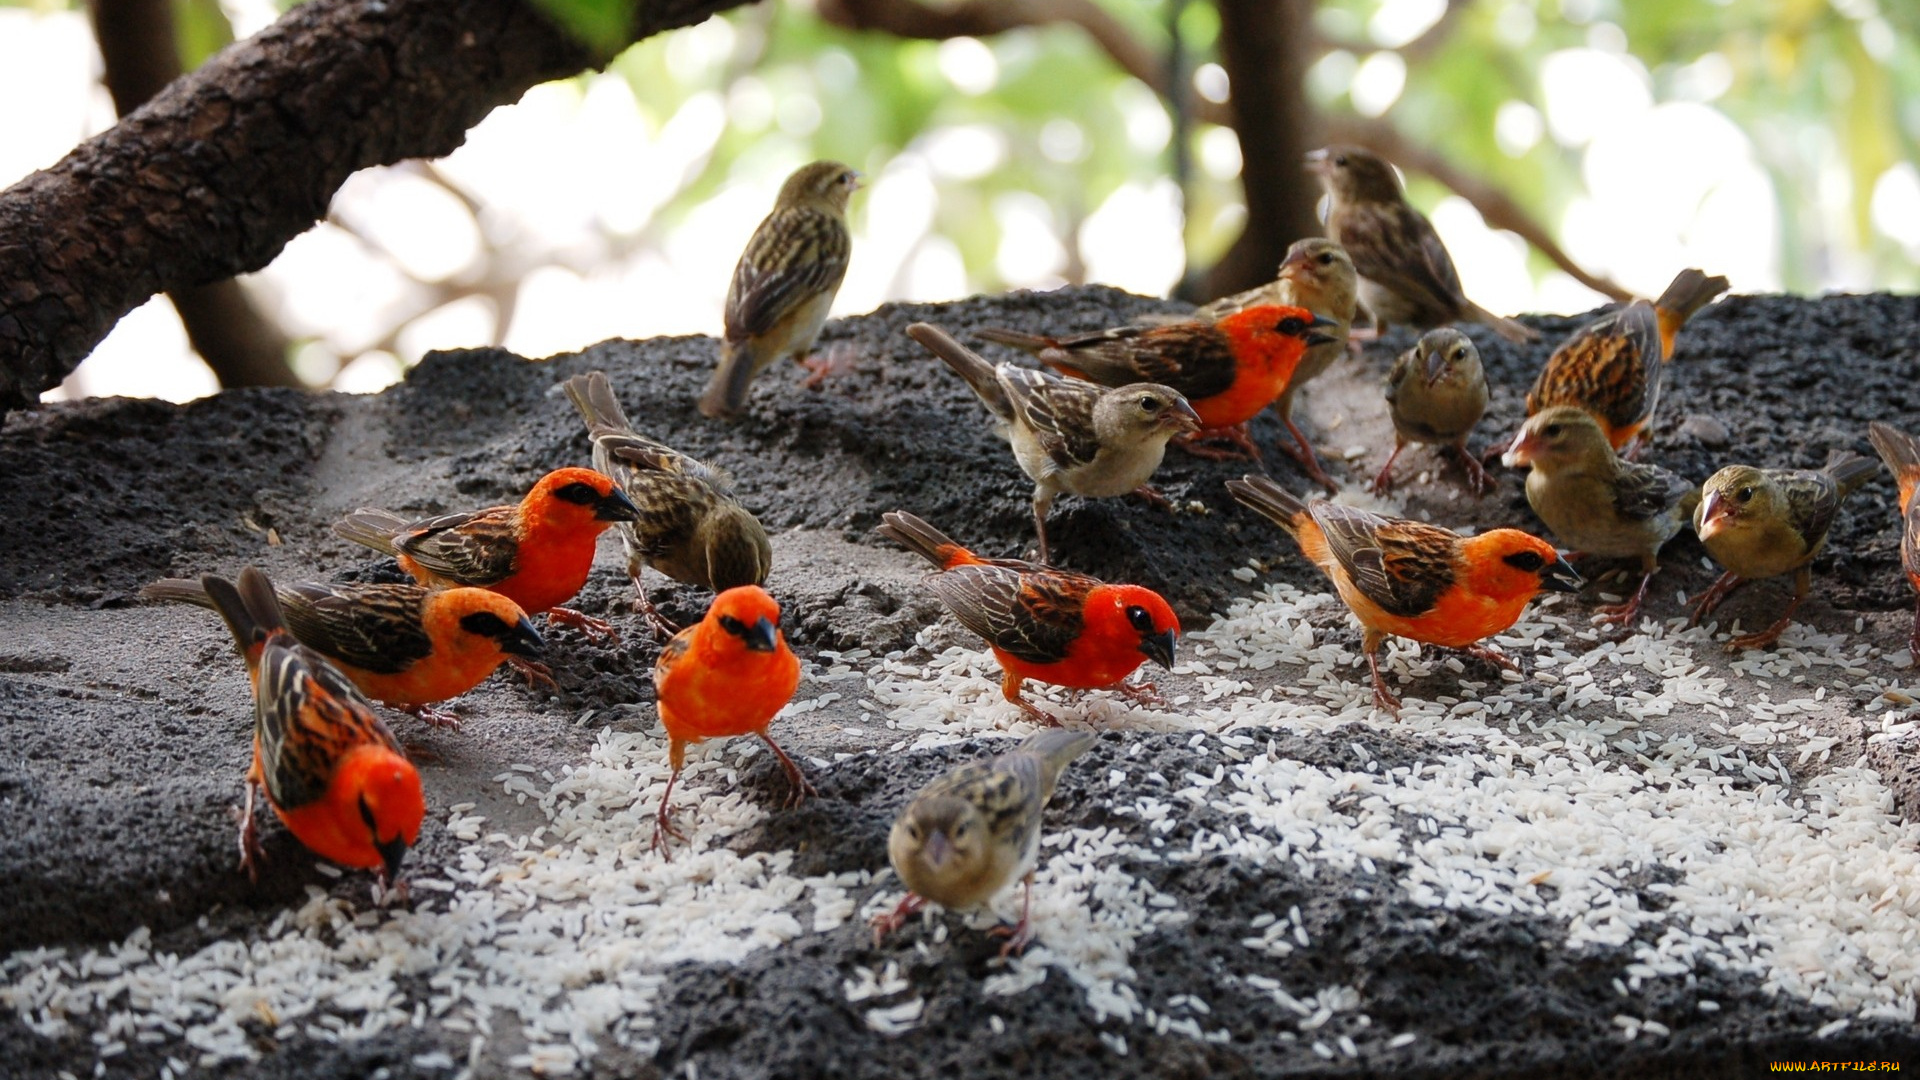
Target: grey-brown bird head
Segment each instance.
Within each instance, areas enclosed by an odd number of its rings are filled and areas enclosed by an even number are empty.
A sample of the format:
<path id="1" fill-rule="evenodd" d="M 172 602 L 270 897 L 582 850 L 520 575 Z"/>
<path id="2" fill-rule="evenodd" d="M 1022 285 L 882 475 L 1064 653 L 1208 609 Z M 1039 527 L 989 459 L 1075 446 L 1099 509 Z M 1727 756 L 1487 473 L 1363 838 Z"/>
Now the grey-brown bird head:
<path id="1" fill-rule="evenodd" d="M 1449 328 L 1430 330 L 1420 338 L 1415 347 L 1416 370 L 1428 388 L 1469 384 L 1484 377 L 1477 349 L 1465 333 Z"/>
<path id="2" fill-rule="evenodd" d="M 1403 198 L 1400 181 L 1392 166 L 1384 159 L 1361 147 L 1343 144 L 1337 144 L 1309 152 L 1306 157 L 1307 169 L 1319 176 L 1328 193 L 1340 202 L 1397 202 Z"/>
<path id="3" fill-rule="evenodd" d="M 1095 405 L 1092 418 L 1096 434 L 1101 444 L 1108 446 L 1129 446 L 1156 439 L 1163 442 L 1177 434 L 1196 432 L 1202 427 L 1201 420 L 1183 395 L 1163 384 L 1139 383 L 1114 389 L 1106 393 Z"/>
<path id="4" fill-rule="evenodd" d="M 1765 471 L 1752 466 L 1737 465 L 1726 467 L 1717 472 L 1703 485 L 1701 502 L 1696 511 L 1695 526 L 1697 534 L 1703 542 L 1723 533 L 1785 519 L 1787 514 L 1782 493 Z"/>
<path id="5" fill-rule="evenodd" d="M 889 838 L 889 856 L 898 873 L 913 892 L 950 906 L 987 899 L 974 895 L 981 878 L 992 870 L 994 840 L 984 814 L 971 801 L 953 794 L 918 798 L 897 818 Z"/>
<path id="6" fill-rule="evenodd" d="M 1279 267 L 1278 277 L 1293 284 L 1298 288 L 1334 297 L 1344 294 L 1349 307 L 1357 287 L 1357 274 L 1350 256 L 1341 244 L 1325 237 L 1311 237 L 1293 242 Z"/>
<path id="7" fill-rule="evenodd" d="M 845 212 L 851 195 L 860 188 L 861 173 L 836 161 L 817 161 L 799 168 L 784 182 L 776 202 L 776 207 L 819 206 L 837 214 Z"/>
<path id="8" fill-rule="evenodd" d="M 1602 462 L 1613 456 L 1613 450 L 1597 421 L 1585 410 L 1572 406 L 1556 406 L 1536 414 L 1528 419 L 1501 460 L 1510 467 L 1538 467 L 1552 472 L 1572 466 Z"/>

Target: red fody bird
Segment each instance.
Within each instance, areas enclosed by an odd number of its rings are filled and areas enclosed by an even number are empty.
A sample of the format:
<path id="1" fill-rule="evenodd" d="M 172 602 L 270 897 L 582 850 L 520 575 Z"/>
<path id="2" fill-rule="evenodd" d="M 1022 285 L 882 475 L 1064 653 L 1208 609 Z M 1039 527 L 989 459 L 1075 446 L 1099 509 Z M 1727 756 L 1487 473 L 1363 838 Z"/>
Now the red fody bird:
<path id="1" fill-rule="evenodd" d="M 509 598 L 528 614 L 547 613 L 550 622 L 578 627 L 591 636 L 613 637 L 609 624 L 562 606 L 579 592 L 589 576 L 599 535 L 615 523 L 635 521 L 638 510 L 611 478 L 588 468 L 568 467 L 543 476 L 520 503 L 414 521 L 381 509 L 362 508 L 334 526 L 336 534 L 390 555 L 421 584 L 434 587 L 465 586 L 485 588 Z"/>
<path id="2" fill-rule="evenodd" d="M 1003 670 L 1002 696 L 1038 722 L 1056 726 L 1059 719 L 1028 702 L 1020 693 L 1026 679 L 1079 689 L 1114 689 L 1138 701 L 1161 704 L 1151 683 L 1133 684 L 1125 680 L 1147 659 L 1171 669 L 1180 629 L 1178 619 L 1161 595 L 1138 585 L 1108 584 L 1084 574 L 1020 560 L 980 558 L 911 513 L 885 513 L 879 532 L 941 568 L 925 580 L 931 590 L 962 624 L 986 640 Z"/>
<path id="3" fill-rule="evenodd" d="M 288 628 L 296 640 L 325 656 L 366 697 L 439 726 L 459 727 L 458 717 L 431 707 L 471 690 L 509 659 L 537 660 L 544 641 L 517 604 L 502 595 L 480 588 L 430 589 L 412 584 L 300 584 L 277 584 L 274 591 Z M 141 589 L 142 598 L 215 607 L 201 581 L 165 578 Z"/>
<path id="4" fill-rule="evenodd" d="M 752 734 L 758 736 L 775 754 L 791 785 L 787 806 L 798 806 L 808 794 L 818 794 L 797 765 L 768 735 L 769 722 L 791 699 L 799 683 L 800 664 L 778 628 L 781 607 L 758 585 L 743 585 L 718 593 L 701 621 L 676 633 L 661 653 L 653 670 L 660 718 L 668 734 L 672 773 L 657 812 L 653 849 L 663 850 L 668 836 L 686 840 L 670 821 L 669 799 L 683 767 L 687 745 L 708 739 Z"/>
<path id="5" fill-rule="evenodd" d="M 388 886 L 395 883 L 406 851 L 417 842 L 425 807 L 420 778 L 389 730 L 350 682 L 320 654 L 295 640 L 285 627 L 272 583 L 263 572 L 248 566 L 235 584 L 210 574 L 200 580 L 208 598 L 226 622 L 248 667 L 255 698 L 254 752 L 239 840 L 242 868 L 255 877 L 260 851 L 254 814 L 254 793 L 258 788 L 289 831 L 315 854 L 346 866 L 378 870 Z"/>
<path id="6" fill-rule="evenodd" d="M 1165 385 L 1185 396 L 1203 423 L 1203 430 L 1180 444 L 1204 456 L 1261 458 L 1247 433 L 1246 423 L 1285 393 L 1308 347 L 1338 340 L 1324 329 L 1336 329 L 1335 322 L 1298 307 L 1262 303 L 1213 321 L 1192 321 L 1161 325 L 1127 326 L 1064 339 L 992 328 L 978 331 L 981 338 L 1028 351 L 1063 373 L 1111 387 L 1147 382 Z M 1194 443 L 1221 438 L 1240 448 L 1238 452 L 1202 451 Z"/>
<path id="7" fill-rule="evenodd" d="M 1423 522 L 1385 517 L 1349 506 L 1318 500 L 1308 503 L 1264 476 L 1250 475 L 1226 484 L 1233 497 L 1289 531 L 1308 560 L 1320 568 L 1364 627 L 1363 648 L 1371 670 L 1376 706 L 1397 716 L 1401 704 L 1384 684 L 1377 654 L 1389 634 L 1455 649 L 1518 671 L 1510 657 L 1480 642 L 1511 627 L 1541 589 L 1575 593 L 1584 583 L 1548 542 L 1515 529 L 1496 529 L 1470 538 Z"/>
<path id="8" fill-rule="evenodd" d="M 1916 488 L 1920 488 L 1920 440 L 1906 432 L 1880 421 L 1869 424 L 1869 439 L 1896 481 L 1904 528 L 1900 549 L 1902 568 L 1916 591 L 1920 593 L 1920 501 L 1914 498 Z M 1914 628 L 1909 643 L 1911 658 L 1920 663 L 1920 600 L 1917 600 Z"/>

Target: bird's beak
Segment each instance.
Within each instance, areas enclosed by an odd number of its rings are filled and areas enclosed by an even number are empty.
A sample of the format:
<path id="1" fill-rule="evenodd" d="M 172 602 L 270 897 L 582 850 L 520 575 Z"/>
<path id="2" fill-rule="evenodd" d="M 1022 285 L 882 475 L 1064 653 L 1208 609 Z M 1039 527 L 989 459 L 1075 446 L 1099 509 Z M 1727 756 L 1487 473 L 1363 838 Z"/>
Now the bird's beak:
<path id="1" fill-rule="evenodd" d="M 1708 491 L 1699 506 L 1697 534 L 1700 540 L 1704 541 L 1724 530 L 1728 518 L 1732 516 L 1733 505 L 1717 491 Z"/>
<path id="2" fill-rule="evenodd" d="M 1335 335 L 1325 332 L 1326 328 L 1338 328 L 1338 323 L 1332 319 L 1316 315 L 1303 339 L 1309 347 L 1317 345 L 1331 343 L 1339 340 Z"/>
<path id="3" fill-rule="evenodd" d="M 376 832 L 374 845 L 382 860 L 386 883 L 390 887 L 398 882 L 401 865 L 408 850 L 408 846 L 402 835 L 396 834 L 394 838 L 388 841 L 379 841 Z"/>
<path id="4" fill-rule="evenodd" d="M 1159 420 L 1159 426 L 1172 430 L 1177 433 L 1196 432 L 1202 429 L 1204 425 L 1197 413 L 1187 401 L 1181 399 L 1172 407 L 1163 412 Z"/>
<path id="5" fill-rule="evenodd" d="M 1160 634 L 1142 637 L 1139 648 L 1147 657 L 1163 668 L 1170 670 L 1175 662 L 1175 649 L 1178 631 L 1170 629 Z"/>
<path id="6" fill-rule="evenodd" d="M 743 637 L 746 647 L 750 652 L 774 653 L 777 647 L 778 633 L 777 627 L 768 619 L 763 617 L 747 628 Z"/>
<path id="7" fill-rule="evenodd" d="M 630 522 L 638 519 L 638 511 L 636 506 L 622 489 L 617 486 L 597 502 L 595 515 L 597 519 L 616 522 Z"/>
<path id="8" fill-rule="evenodd" d="M 860 190 L 865 186 L 862 182 L 865 178 L 863 174 L 858 171 L 850 170 L 848 182 L 849 192 Z"/>
<path id="9" fill-rule="evenodd" d="M 1528 467 L 1533 464 L 1539 451 L 1539 446 L 1531 433 L 1523 432 L 1515 437 L 1501 458 L 1503 464 L 1510 468 Z"/>
<path id="10" fill-rule="evenodd" d="M 544 647 L 544 640 L 527 616 L 523 615 L 500 640 L 499 647 L 503 653 L 538 660 Z"/>
<path id="11" fill-rule="evenodd" d="M 1446 354 L 1445 350 L 1436 350 L 1427 356 L 1424 371 L 1426 385 L 1430 388 L 1436 385 L 1451 369 L 1451 365 Z"/>
<path id="12" fill-rule="evenodd" d="M 1307 172 L 1325 175 L 1328 171 L 1329 156 L 1325 148 L 1309 151 L 1304 157 L 1304 165 Z"/>
<path id="13" fill-rule="evenodd" d="M 1298 252 L 1287 257 L 1279 266 L 1277 276 L 1284 279 L 1293 280 L 1311 276 L 1308 272 L 1311 268 L 1311 256 L 1305 252 Z"/>
<path id="14" fill-rule="evenodd" d="M 955 851 L 952 843 L 943 831 L 935 830 L 928 837 L 923 847 L 923 854 L 930 868 L 938 872 L 952 857 Z"/>
<path id="15" fill-rule="evenodd" d="M 1584 580 L 1565 560 L 1556 557 L 1555 561 L 1543 567 L 1541 573 L 1541 586 L 1545 589 L 1558 592 L 1576 593 L 1585 585 Z"/>

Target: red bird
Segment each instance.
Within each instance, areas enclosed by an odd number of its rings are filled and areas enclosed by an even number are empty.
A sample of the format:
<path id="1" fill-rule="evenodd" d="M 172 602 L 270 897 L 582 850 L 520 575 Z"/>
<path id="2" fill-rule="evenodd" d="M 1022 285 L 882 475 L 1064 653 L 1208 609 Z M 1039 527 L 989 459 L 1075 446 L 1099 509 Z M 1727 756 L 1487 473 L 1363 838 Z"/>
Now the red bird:
<path id="1" fill-rule="evenodd" d="M 809 794 L 817 794 L 796 763 L 767 735 L 769 722 L 791 699 L 799 683 L 800 664 L 779 630 L 780 606 L 757 584 L 728 588 L 715 597 L 703 620 L 677 633 L 659 655 L 654 673 L 660 719 L 668 734 L 672 773 L 658 809 L 654 850 L 663 849 L 666 836 L 686 840 L 670 821 L 669 805 L 672 789 L 683 767 L 686 745 L 714 738 L 754 734 L 769 746 L 784 770 L 792 787 L 787 806 L 796 806 Z"/>
<path id="2" fill-rule="evenodd" d="M 1170 670 L 1180 629 L 1178 620 L 1162 596 L 1138 585 L 1110 585 L 1084 574 L 1020 560 L 979 558 L 921 519 L 903 511 L 884 514 L 880 532 L 941 568 L 925 580 L 934 593 L 962 624 L 986 640 L 1003 670 L 1002 695 L 1039 723 L 1057 725 L 1058 719 L 1025 700 L 1020 690 L 1027 679 L 1078 689 L 1114 689 L 1136 700 L 1159 703 L 1152 683 L 1132 684 L 1125 681 L 1146 659 Z"/>
<path id="3" fill-rule="evenodd" d="M 288 627 L 296 640 L 326 657 L 366 697 L 439 726 L 459 727 L 458 717 L 431 707 L 471 690 L 509 659 L 537 660 L 544 642 L 524 613 L 508 598 L 484 589 L 465 587 L 437 590 L 409 584 L 305 584 L 277 585 L 274 591 Z M 215 607 L 202 582 L 165 578 L 142 589 L 143 598 Z"/>
<path id="4" fill-rule="evenodd" d="M 1242 452 L 1202 452 L 1203 456 L 1261 458 L 1247 433 L 1246 423 L 1288 391 L 1296 370 L 1309 347 L 1338 340 L 1324 330 L 1338 325 L 1303 308 L 1262 303 L 1217 320 L 1128 326 L 1063 339 L 992 328 L 979 331 L 979 337 L 1034 353 L 1045 363 L 1064 373 L 1110 387 L 1146 382 L 1166 385 L 1187 398 L 1204 428 L 1182 445 L 1194 450 L 1193 442 L 1225 438 Z"/>
<path id="5" fill-rule="evenodd" d="M 334 526 L 336 534 L 392 556 L 420 583 L 431 587 L 470 586 L 489 589 L 512 600 L 528 614 L 547 613 L 550 622 L 575 626 L 592 636 L 614 637 L 609 624 L 560 605 L 573 598 L 587 581 L 600 533 L 615 523 L 635 521 L 638 510 L 612 479 L 591 469 L 571 467 L 549 473 L 518 503 L 411 522 L 386 510 L 362 508 Z"/>
<path id="6" fill-rule="evenodd" d="M 1885 423 L 1875 422 L 1869 425 L 1869 439 L 1896 480 L 1904 527 L 1900 550 L 1902 567 L 1913 587 L 1920 593 L 1920 502 L 1914 499 L 1915 489 L 1920 486 L 1920 441 L 1910 434 Z M 1920 601 L 1917 602 L 1914 628 L 1910 637 L 1910 654 L 1914 662 L 1920 662 Z"/>
<path id="7" fill-rule="evenodd" d="M 263 572 L 248 566 L 235 584 L 211 575 L 200 580 L 211 603 L 227 623 L 248 666 L 255 697 L 254 752 L 239 840 L 242 868 L 255 877 L 260 851 L 254 814 L 254 793 L 258 788 L 289 831 L 314 853 L 345 866 L 380 870 L 385 884 L 394 884 L 406 851 L 417 842 L 425 807 L 420 778 L 385 725 L 350 682 L 319 653 L 298 642 L 285 628 L 272 583 Z"/>

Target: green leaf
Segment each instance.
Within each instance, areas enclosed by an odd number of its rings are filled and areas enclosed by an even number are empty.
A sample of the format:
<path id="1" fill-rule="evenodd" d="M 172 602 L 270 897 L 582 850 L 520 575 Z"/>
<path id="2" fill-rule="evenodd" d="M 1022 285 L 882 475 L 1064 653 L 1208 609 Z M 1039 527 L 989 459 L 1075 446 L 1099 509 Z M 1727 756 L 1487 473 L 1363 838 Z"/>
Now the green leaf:
<path id="1" fill-rule="evenodd" d="M 618 54 L 631 41 L 635 0 L 535 0 L 537 6 L 549 14 L 575 38 L 592 49 L 599 57 L 610 58 Z"/>
<path id="2" fill-rule="evenodd" d="M 193 71 L 215 53 L 234 41 L 232 25 L 217 0 L 173 0 L 176 46 L 183 71 Z"/>

